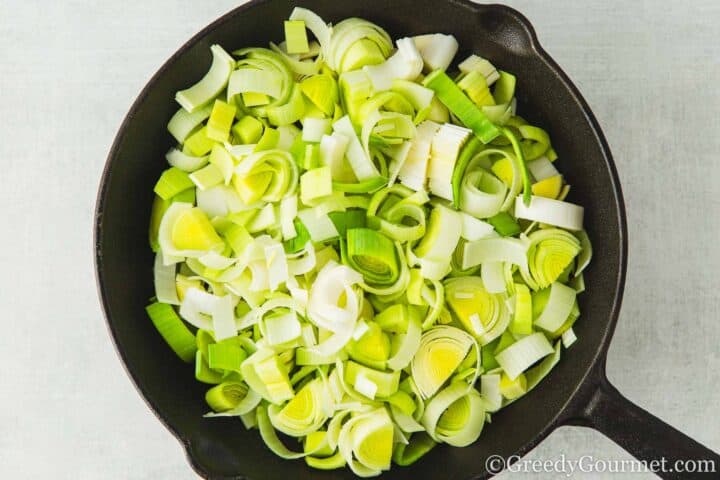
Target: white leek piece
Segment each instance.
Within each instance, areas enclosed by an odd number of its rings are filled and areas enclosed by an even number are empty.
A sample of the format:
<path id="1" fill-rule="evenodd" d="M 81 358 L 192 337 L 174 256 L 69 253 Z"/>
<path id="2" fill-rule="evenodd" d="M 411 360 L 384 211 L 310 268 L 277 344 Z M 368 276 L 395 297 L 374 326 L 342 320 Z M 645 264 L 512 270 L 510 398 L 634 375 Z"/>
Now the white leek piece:
<path id="1" fill-rule="evenodd" d="M 584 208 L 575 204 L 533 195 L 531 199 L 530 205 L 526 206 L 521 197 L 517 197 L 515 204 L 515 215 L 516 217 L 548 224 L 574 231 L 582 230 L 583 226 L 583 220 Z"/>
<path id="2" fill-rule="evenodd" d="M 430 192 L 442 198 L 453 201 L 452 177 L 455 165 L 460 151 L 472 134 L 472 131 L 466 128 L 450 124 L 444 124 L 439 129 L 433 138 L 431 150 L 431 156 L 428 170 L 429 184 L 429 188 Z"/>
<path id="3" fill-rule="evenodd" d="M 409 38 L 404 38 L 397 40 L 397 50 L 395 54 L 382 64 L 362 67 L 369 77 L 373 85 L 375 92 L 389 90 L 392 86 L 393 81 L 397 79 L 408 80 L 413 80 L 417 78 L 422 71 L 423 65 L 423 60 L 413 40 Z"/>
<path id="4" fill-rule="evenodd" d="M 190 88 L 177 92 L 176 97 L 176 101 L 187 111 L 191 113 L 210 103 L 226 86 L 235 63 L 234 59 L 219 45 L 212 45 L 211 50 L 213 59 L 210 69 L 202 79 Z"/>
<path id="5" fill-rule="evenodd" d="M 522 338 L 495 355 L 497 361 L 511 380 L 516 378 L 530 366 L 544 357 L 554 352 L 553 348 L 543 333 L 538 332 Z"/>
<path id="6" fill-rule="evenodd" d="M 426 185 L 428 167 L 433 139 L 440 126 L 439 124 L 432 121 L 426 120 L 417 126 L 416 133 L 405 161 L 400 169 L 398 176 L 402 184 L 407 186 L 417 191 L 424 190 Z"/>
<path id="7" fill-rule="evenodd" d="M 540 315 L 534 322 L 535 325 L 549 332 L 553 332 L 559 329 L 565 322 L 570 314 L 576 299 L 576 291 L 572 288 L 555 281 L 550 287 L 550 293 L 546 304 Z"/>
<path id="8" fill-rule="evenodd" d="M 411 37 L 422 58 L 425 66 L 426 71 L 445 70 L 449 67 L 459 47 L 458 43 L 454 36 L 436 33 L 437 34 L 429 34 Z"/>

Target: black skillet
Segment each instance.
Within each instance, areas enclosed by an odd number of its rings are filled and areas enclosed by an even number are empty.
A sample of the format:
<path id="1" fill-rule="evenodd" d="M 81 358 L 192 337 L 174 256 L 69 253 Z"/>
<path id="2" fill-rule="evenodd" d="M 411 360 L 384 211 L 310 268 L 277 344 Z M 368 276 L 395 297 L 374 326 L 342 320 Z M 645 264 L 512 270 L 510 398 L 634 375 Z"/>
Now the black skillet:
<path id="1" fill-rule="evenodd" d="M 547 129 L 559 156 L 558 165 L 573 188 L 570 199 L 586 207 L 585 225 L 597 252 L 586 274 L 587 291 L 580 296 L 582 316 L 576 327 L 579 339 L 545 381 L 523 399 L 494 416 L 477 443 L 467 448 L 438 447 L 410 468 L 395 467 L 382 478 L 417 480 L 487 478 L 485 459 L 494 454 L 505 458 L 525 454 L 560 425 L 585 425 L 599 430 L 641 460 L 666 460 L 670 466 L 675 460 L 710 459 L 720 468 L 720 456 L 625 399 L 605 378 L 605 358 L 620 308 L 627 258 L 627 230 L 621 189 L 608 145 L 588 105 L 562 70 L 540 46 L 530 23 L 519 13 L 505 6 L 474 4 L 465 0 L 352 0 L 313 0 L 302 3 L 333 23 L 352 15 L 366 18 L 386 28 L 393 37 L 436 32 L 454 33 L 462 48 L 458 58 L 473 52 L 486 57 L 499 67 L 518 75 L 518 111 L 530 121 Z M 267 0 L 248 3 L 221 17 L 182 46 L 147 84 L 125 118 L 110 152 L 100 186 L 95 221 L 96 268 L 100 294 L 115 346 L 136 386 L 156 415 L 183 444 L 193 468 L 204 477 L 262 480 L 309 479 L 329 480 L 353 478 L 348 469 L 322 473 L 308 468 L 302 461 L 281 461 L 264 446 L 256 431 L 246 431 L 239 420 L 202 418 L 207 409 L 203 399 L 205 387 L 194 380 L 191 367 L 179 361 L 154 330 L 143 309 L 152 294 L 152 254 L 148 246 L 147 233 L 153 185 L 165 165 L 164 154 L 173 143 L 164 126 L 177 107 L 173 94 L 200 78 L 210 65 L 209 45 L 218 43 L 230 49 L 248 46 L 266 46 L 268 41 L 282 38 L 282 24 L 295 4 L 289 1 Z M 691 474 L 663 473 L 662 478 L 692 478 Z"/>

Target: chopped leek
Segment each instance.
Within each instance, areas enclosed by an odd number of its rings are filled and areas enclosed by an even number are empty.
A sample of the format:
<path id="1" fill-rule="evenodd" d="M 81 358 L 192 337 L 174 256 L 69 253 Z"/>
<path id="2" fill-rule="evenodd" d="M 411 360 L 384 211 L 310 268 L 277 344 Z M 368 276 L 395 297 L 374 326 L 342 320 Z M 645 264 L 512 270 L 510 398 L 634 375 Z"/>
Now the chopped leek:
<path id="1" fill-rule="evenodd" d="M 528 123 L 517 114 L 516 77 L 474 54 L 459 63 L 457 78 L 446 75 L 460 46 L 453 35 L 431 33 L 394 40 L 380 26 L 356 17 L 331 25 L 309 9 L 296 7 L 282 26 L 286 37 L 266 48 L 242 48 L 229 55 L 218 45 L 211 46 L 212 66 L 199 82 L 175 96 L 180 105 L 166 127 L 177 144 L 167 146 L 166 167 L 155 185 L 149 228 L 155 296 L 146 311 L 160 336 L 183 361 L 194 362 L 194 378 L 205 385 L 210 417 L 238 417 L 247 428 L 257 428 L 267 447 L 282 459 L 303 459 L 312 469 L 329 470 L 347 467 L 359 477 L 378 476 L 392 464 L 411 465 L 441 442 L 458 447 L 474 444 L 493 414 L 531 391 L 560 361 L 561 350 L 576 343 L 585 271 L 594 253 L 583 224 L 583 207 L 564 201 L 571 188 L 553 162 L 558 156 L 545 129 Z M 289 449 L 276 432 L 298 438 L 300 449 Z"/>

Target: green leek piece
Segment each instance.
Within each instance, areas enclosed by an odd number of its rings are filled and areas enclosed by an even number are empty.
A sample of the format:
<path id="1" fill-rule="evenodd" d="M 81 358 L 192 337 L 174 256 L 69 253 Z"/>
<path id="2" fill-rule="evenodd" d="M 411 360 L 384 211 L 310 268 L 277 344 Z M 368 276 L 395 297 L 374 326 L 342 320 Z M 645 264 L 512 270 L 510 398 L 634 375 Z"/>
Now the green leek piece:
<path id="1" fill-rule="evenodd" d="M 303 94 L 298 84 L 296 82 L 292 87 L 290 98 L 286 104 L 275 106 L 268 106 L 266 110 L 268 120 L 272 125 L 279 126 L 290 125 L 298 121 L 303 117 L 305 110 L 305 103 Z"/>
<path id="2" fill-rule="evenodd" d="M 341 237 L 346 237 L 348 229 L 363 228 L 366 226 L 366 211 L 361 209 L 349 209 L 344 212 L 330 212 L 328 215 Z"/>
<path id="3" fill-rule="evenodd" d="M 352 385 L 357 389 L 359 378 L 371 382 L 375 385 L 376 389 L 375 396 L 379 398 L 386 398 L 394 394 L 399 388 L 400 371 L 390 372 L 385 372 L 367 367 L 350 360 L 346 362 L 345 371 L 345 380 L 348 384 Z"/>
<path id="4" fill-rule="evenodd" d="M 187 173 L 175 167 L 172 167 L 164 171 L 154 188 L 154 192 L 163 200 L 167 200 L 188 189 L 193 187 L 194 184 Z"/>
<path id="5" fill-rule="evenodd" d="M 223 378 L 223 374 L 210 368 L 204 356 L 200 350 L 197 350 L 195 358 L 195 379 L 204 383 L 216 385 L 222 382 Z"/>
<path id="6" fill-rule="evenodd" d="M 318 430 L 308 434 L 305 438 L 304 447 L 304 452 L 312 452 L 313 457 L 328 457 L 334 454 L 334 450 L 329 445 L 327 439 L 327 430 Z"/>
<path id="7" fill-rule="evenodd" d="M 460 188 L 468 165 L 478 151 L 481 147 L 481 142 L 477 137 L 473 137 L 463 147 L 455 165 L 452 176 L 453 200 L 454 207 L 460 207 Z"/>
<path id="8" fill-rule="evenodd" d="M 523 185 L 523 203 L 529 207 L 532 193 L 530 176 L 525 160 L 523 152 L 515 136 L 510 129 L 503 127 L 501 131 L 504 136 L 509 140 L 513 148 L 519 167 Z"/>
<path id="9" fill-rule="evenodd" d="M 255 144 L 261 137 L 264 126 L 261 122 L 252 116 L 248 115 L 243 117 L 234 124 L 232 128 L 233 135 L 243 144 Z"/>
<path id="10" fill-rule="evenodd" d="M 314 456 L 309 456 L 305 457 L 305 461 L 310 467 L 321 470 L 329 470 L 341 468 L 345 466 L 346 462 L 344 458 L 340 452 L 337 452 L 331 456 L 323 458 L 318 458 Z"/>
<path id="11" fill-rule="evenodd" d="M 527 237 L 530 243 L 527 253 L 528 262 L 531 278 L 524 278 L 530 286 L 537 285 L 537 289 L 545 288 L 557 280 L 562 273 L 572 262 L 580 252 L 581 248 L 580 241 L 570 233 L 559 229 L 542 229 L 532 233 Z"/>
<path id="12" fill-rule="evenodd" d="M 339 73 L 358 69 L 365 65 L 370 65 L 379 60 L 368 42 L 374 43 L 381 55 L 383 60 L 389 56 L 393 48 L 392 41 L 387 33 L 380 27 L 366 20 L 357 18 L 348 18 L 333 26 L 326 53 L 326 58 L 328 66 Z M 350 52 L 357 41 L 367 40 L 360 52 Z"/>
<path id="13" fill-rule="evenodd" d="M 231 127 L 235 117 L 237 107 L 233 105 L 230 105 L 220 100 L 215 100 L 213 108 L 207 124 L 207 138 L 220 142 L 228 141 Z"/>
<path id="14" fill-rule="evenodd" d="M 499 72 L 499 77 L 494 87 L 493 96 L 496 104 L 505 104 L 510 102 L 514 96 L 516 83 L 516 77 L 510 73 L 500 70 Z"/>
<path id="15" fill-rule="evenodd" d="M 248 394 L 248 387 L 245 383 L 237 382 L 224 382 L 208 390 L 205 396 L 206 401 L 211 408 L 216 412 L 223 412 L 231 410 L 237 407 Z"/>
<path id="16" fill-rule="evenodd" d="M 256 107 L 268 105 L 271 101 L 270 96 L 264 93 L 254 92 L 244 92 L 241 94 L 243 105 L 247 107 Z M 264 83 L 260 78 L 256 81 L 259 83 Z"/>
<path id="17" fill-rule="evenodd" d="M 482 142 L 486 144 L 500 135 L 500 130 L 491 123 L 483 113 L 442 70 L 436 70 L 430 74 L 423 80 L 423 84 L 434 91 L 441 102 L 447 106 L 449 110 L 461 120 L 463 124 L 469 127 Z"/>
<path id="18" fill-rule="evenodd" d="M 308 170 L 300 176 L 300 192 L 301 201 L 306 205 L 314 199 L 327 196 L 332 193 L 332 181 L 330 167 L 325 166 Z"/>
<path id="19" fill-rule="evenodd" d="M 464 76 L 458 81 L 457 86 L 479 107 L 495 105 L 495 101 L 490 91 L 485 77 L 478 71 L 475 70 Z"/>
<path id="20" fill-rule="evenodd" d="M 420 345 L 411 364 L 412 376 L 422 397 L 426 399 L 432 397 L 452 375 L 460 365 L 473 347 L 477 348 L 477 343 L 471 336 L 462 330 L 449 326 L 436 326 L 423 334 Z"/>
<path id="21" fill-rule="evenodd" d="M 258 152 L 266 150 L 271 150 L 276 148 L 280 138 L 279 130 L 268 127 L 264 130 L 262 135 L 258 141 L 254 149 L 254 152 Z"/>
<path id="22" fill-rule="evenodd" d="M 509 327 L 510 331 L 514 334 L 519 335 L 528 335 L 532 333 L 533 316 L 532 313 L 532 299 L 529 288 L 523 284 L 515 284 L 515 309 L 513 319 Z"/>
<path id="23" fill-rule="evenodd" d="M 392 239 L 403 242 L 417 240 L 425 235 L 426 227 L 426 214 L 423 205 L 428 200 L 427 195 L 419 194 L 404 186 L 396 184 L 378 191 L 371 198 L 367 211 L 368 223 L 371 227 L 380 231 Z"/>
<path id="24" fill-rule="evenodd" d="M 171 241 L 175 248 L 182 250 L 196 250 L 203 251 L 212 250 L 219 246 L 224 245 L 223 241 L 218 235 L 204 212 L 198 208 L 191 208 L 181 213 L 172 227 L 171 234 Z"/>
<path id="25" fill-rule="evenodd" d="M 506 328 L 511 319 L 501 295 L 497 294 L 492 294 L 487 291 L 481 278 L 474 276 L 468 276 L 449 279 L 445 281 L 445 299 L 453 314 L 458 319 L 465 329 L 475 337 L 481 345 L 485 345 L 501 334 Z"/>
<path id="26" fill-rule="evenodd" d="M 249 205 L 261 200 L 267 202 L 278 202 L 284 197 L 293 193 L 296 189 L 298 178 L 298 170 L 294 160 L 288 152 L 277 149 L 272 149 L 255 153 L 245 158 L 236 168 L 233 183 L 237 192 L 245 203 Z"/>
<path id="27" fill-rule="evenodd" d="M 268 406 L 268 413 L 273 427 L 287 435 L 298 437 L 310 434 L 318 430 L 327 419 L 323 409 L 324 393 L 323 383 L 318 377 L 303 386 L 292 399 L 281 408 L 274 405 Z M 307 449 L 315 454 L 320 453 L 323 445 L 317 443 L 313 449 Z"/>
<path id="28" fill-rule="evenodd" d="M 513 400 L 521 396 L 526 393 L 528 389 L 526 375 L 521 374 L 512 381 L 507 375 L 503 373 L 500 382 L 500 392 L 505 399 L 509 400 Z"/>
<path id="29" fill-rule="evenodd" d="M 199 190 L 204 191 L 221 184 L 224 182 L 225 177 L 222 171 L 214 164 L 210 164 L 190 174 L 189 177 L 192 182 Z"/>
<path id="30" fill-rule="evenodd" d="M 412 434 L 407 445 L 400 443 L 396 445 L 393 454 L 393 460 L 397 465 L 404 466 L 408 466 L 414 463 L 434 448 L 438 444 L 425 432 L 418 432 Z"/>
<path id="31" fill-rule="evenodd" d="M 490 223 L 499 234 L 504 237 L 512 237 L 517 235 L 522 231 L 518 223 L 511 215 L 506 212 L 501 212 L 487 219 L 487 222 Z"/>
<path id="32" fill-rule="evenodd" d="M 286 253 L 296 253 L 302 250 L 310 239 L 310 235 L 307 229 L 302 222 L 302 221 L 296 218 L 293 223 L 297 234 L 295 237 L 284 242 L 284 246 Z"/>
<path id="33" fill-rule="evenodd" d="M 179 317 L 171 305 L 156 302 L 146 307 L 147 314 L 162 337 L 178 356 L 184 361 L 190 363 L 194 358 L 197 350 L 195 337 Z"/>
<path id="34" fill-rule="evenodd" d="M 168 122 L 167 129 L 176 140 L 180 144 L 184 143 L 188 136 L 198 128 L 211 114 L 212 106 L 209 104 L 191 113 L 183 108 L 179 109 Z"/>
<path id="35" fill-rule="evenodd" d="M 349 265 L 362 274 L 366 281 L 372 285 L 392 285 L 398 280 L 400 273 L 399 261 L 393 242 L 381 233 L 367 228 L 353 228 L 347 230 L 347 261 Z"/>
<path id="36" fill-rule="evenodd" d="M 156 194 L 154 198 L 151 210 L 150 225 L 148 231 L 149 243 L 153 252 L 160 252 L 160 247 L 158 238 L 161 221 L 164 215 L 171 203 L 169 200 L 164 200 Z"/>
<path id="37" fill-rule="evenodd" d="M 429 401 L 422 417 L 421 422 L 430 436 L 435 440 L 444 442 L 457 447 L 467 446 L 477 440 L 483 428 L 485 421 L 485 415 L 484 402 L 477 390 L 463 381 L 455 381 Z"/>
<path id="38" fill-rule="evenodd" d="M 300 20 L 293 21 L 284 21 L 284 29 L 287 49 L 287 53 L 292 54 L 298 54 L 307 53 L 309 49 L 308 41 L 306 31 L 305 22 Z"/>
<path id="39" fill-rule="evenodd" d="M 213 57 L 211 67 L 204 77 L 197 83 L 190 88 L 177 92 L 176 97 L 176 101 L 186 110 L 191 113 L 201 108 L 212 101 L 226 86 L 235 63 L 232 57 L 218 45 L 212 45 L 210 49 Z"/>
<path id="40" fill-rule="evenodd" d="M 186 172 L 190 173 L 202 167 L 207 164 L 208 160 L 207 156 L 196 157 L 188 155 L 177 149 L 171 149 L 166 155 L 166 159 L 170 165 Z"/>
<path id="41" fill-rule="evenodd" d="M 546 131 L 538 127 L 527 125 L 522 125 L 517 128 L 523 140 L 521 144 L 523 155 L 526 161 L 531 161 L 540 158 L 547 150 L 550 146 L 550 138 Z"/>
<path id="42" fill-rule="evenodd" d="M 326 115 L 331 116 L 335 109 L 335 105 L 339 99 L 338 86 L 336 81 L 331 75 L 325 74 L 318 74 L 305 79 L 299 84 L 302 92 L 316 107 Z"/>
<path id="43" fill-rule="evenodd" d="M 207 127 L 202 127 L 188 137 L 183 145 L 182 153 L 183 153 L 197 157 L 203 156 L 207 154 L 211 151 L 215 141 L 211 139 L 207 136 Z"/>
<path id="44" fill-rule="evenodd" d="M 346 347 L 349 357 L 357 362 L 372 368 L 380 370 L 384 370 L 388 359 L 390 355 L 390 338 L 383 331 L 377 323 L 373 322 L 367 322 L 367 326 L 368 330 L 359 338 L 350 341 Z"/>
<path id="45" fill-rule="evenodd" d="M 293 397 L 294 393 L 288 377 L 286 369 L 281 364 L 279 358 L 272 350 L 266 349 L 259 349 L 244 361 L 241 365 L 241 372 L 243 377 L 250 387 L 268 401 L 275 404 L 279 404 Z"/>
<path id="46" fill-rule="evenodd" d="M 233 339 L 229 339 L 221 342 L 208 345 L 208 357 L 207 359 L 209 367 L 216 370 L 222 370 L 239 371 L 242 363 L 247 357 L 247 353 L 238 345 L 231 341 Z"/>

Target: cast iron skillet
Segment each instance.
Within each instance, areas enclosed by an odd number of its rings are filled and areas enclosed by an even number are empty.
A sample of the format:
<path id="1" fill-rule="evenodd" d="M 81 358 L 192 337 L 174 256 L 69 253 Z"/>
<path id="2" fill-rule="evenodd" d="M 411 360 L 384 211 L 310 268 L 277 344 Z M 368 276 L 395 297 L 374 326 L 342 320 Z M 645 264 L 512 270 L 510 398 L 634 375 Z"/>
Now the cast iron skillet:
<path id="1" fill-rule="evenodd" d="M 386 28 L 393 37 L 435 32 L 454 33 L 463 49 L 456 58 L 474 52 L 490 59 L 495 65 L 518 75 L 518 112 L 550 132 L 560 168 L 573 188 L 570 199 L 586 207 L 585 224 L 597 254 L 586 274 L 587 291 L 580 296 L 582 316 L 576 327 L 579 339 L 545 381 L 523 399 L 494 416 L 477 443 L 467 448 L 438 447 L 410 468 L 394 467 L 384 478 L 420 480 L 486 478 L 485 460 L 491 455 L 523 455 L 560 425 L 585 425 L 601 431 L 641 460 L 712 459 L 720 466 L 719 456 L 624 398 L 605 378 L 605 357 L 620 309 L 627 257 L 627 230 L 621 189 L 608 145 L 588 105 L 561 69 L 540 46 L 530 23 L 519 13 L 505 6 L 474 4 L 465 0 L 352 0 L 313 0 L 302 3 L 333 23 L 350 16 L 364 17 Z M 266 46 L 268 41 L 282 38 L 282 23 L 295 5 L 288 1 L 262 0 L 243 5 L 214 22 L 181 47 L 152 78 L 128 112 L 108 157 L 99 192 L 95 228 L 96 262 L 99 290 L 112 338 L 130 376 L 152 410 L 183 444 L 193 468 L 204 477 L 267 480 L 295 478 L 328 480 L 352 478 L 349 469 L 327 472 L 311 470 L 301 461 L 282 461 L 265 448 L 256 431 L 246 431 L 240 421 L 202 418 L 207 408 L 202 398 L 206 387 L 194 380 L 191 367 L 179 361 L 146 319 L 144 307 L 153 294 L 150 252 L 147 233 L 153 185 L 165 165 L 164 154 L 173 143 L 164 126 L 177 108 L 173 94 L 201 77 L 210 65 L 209 45 L 218 43 L 229 49 L 251 46 Z M 686 475 L 667 473 L 664 478 L 690 478 Z"/>

